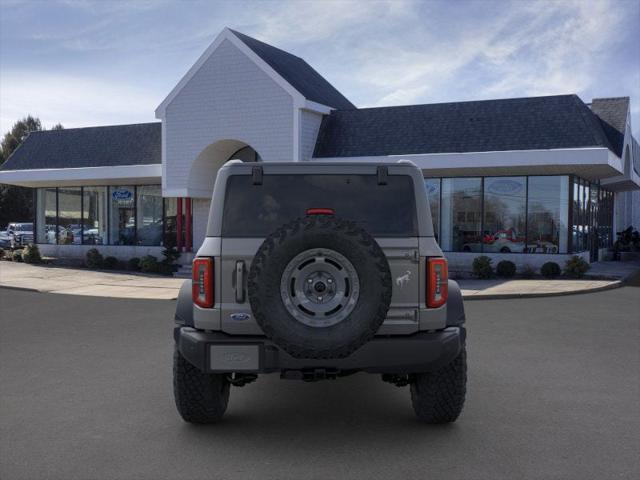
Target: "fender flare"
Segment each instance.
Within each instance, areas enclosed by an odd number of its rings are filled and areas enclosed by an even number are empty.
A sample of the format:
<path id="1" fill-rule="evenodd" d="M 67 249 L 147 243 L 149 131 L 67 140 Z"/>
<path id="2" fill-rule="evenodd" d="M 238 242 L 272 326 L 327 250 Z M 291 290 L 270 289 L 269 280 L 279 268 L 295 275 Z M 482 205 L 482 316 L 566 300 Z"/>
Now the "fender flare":
<path id="1" fill-rule="evenodd" d="M 461 290 L 457 282 L 448 279 L 447 319 L 447 326 L 460 326 L 464 324 L 466 319 L 465 316 L 464 305 Z"/>
<path id="2" fill-rule="evenodd" d="M 177 323 L 184 326 L 189 326 L 193 327 L 193 313 L 192 290 L 192 280 L 186 280 L 182 285 L 179 292 L 174 320 Z"/>

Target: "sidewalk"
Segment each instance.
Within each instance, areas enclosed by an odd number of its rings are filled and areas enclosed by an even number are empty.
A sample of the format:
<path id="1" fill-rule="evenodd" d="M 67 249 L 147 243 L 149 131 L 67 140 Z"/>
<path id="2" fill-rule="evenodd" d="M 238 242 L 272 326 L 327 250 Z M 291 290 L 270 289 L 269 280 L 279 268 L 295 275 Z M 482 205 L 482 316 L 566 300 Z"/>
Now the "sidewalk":
<path id="1" fill-rule="evenodd" d="M 557 279 L 553 280 L 543 279 L 514 279 L 510 280 L 502 279 L 481 280 L 471 279 L 464 279 L 458 280 L 462 290 L 463 297 L 467 300 L 475 300 L 509 298 L 525 298 L 547 296 L 553 296 L 594 292 L 621 287 L 625 280 L 640 271 L 640 262 L 598 262 L 592 264 L 584 279 L 577 280 L 567 279 Z"/>
<path id="2" fill-rule="evenodd" d="M 68 294 L 120 298 L 161 299 L 175 299 L 184 280 L 180 278 L 166 277 L 136 273 L 96 271 L 74 268 L 67 268 L 2 261 L 0 265 L 0 287 L 25 289 L 48 293 Z"/>
<path id="3" fill-rule="evenodd" d="M 25 289 L 39 292 L 121 298 L 157 299 L 176 299 L 184 279 L 136 273 L 97 271 L 82 269 L 35 265 L 2 261 L 0 265 L 0 287 Z M 559 279 L 555 280 L 539 279 L 526 280 L 522 279 L 496 279 L 486 280 L 464 279 L 458 280 L 465 300 L 551 296 L 593 292 L 620 287 L 625 279 L 640 271 L 640 262 L 600 262 L 593 265 L 586 278 L 581 280 Z"/>

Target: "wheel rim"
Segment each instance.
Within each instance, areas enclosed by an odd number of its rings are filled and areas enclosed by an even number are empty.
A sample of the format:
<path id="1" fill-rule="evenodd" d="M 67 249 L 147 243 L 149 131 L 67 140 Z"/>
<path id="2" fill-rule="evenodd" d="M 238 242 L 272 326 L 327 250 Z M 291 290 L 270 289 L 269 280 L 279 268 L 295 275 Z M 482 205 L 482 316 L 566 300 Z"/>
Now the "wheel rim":
<path id="1" fill-rule="evenodd" d="M 352 263 L 345 257 L 339 253 L 329 249 L 312 249 L 300 253 L 289 262 L 285 269 L 281 278 L 280 292 L 284 304 L 289 313 L 298 321 L 308 326 L 315 327 L 326 327 L 334 325 L 342 321 L 352 312 L 356 305 L 359 297 L 360 288 L 358 275 Z"/>

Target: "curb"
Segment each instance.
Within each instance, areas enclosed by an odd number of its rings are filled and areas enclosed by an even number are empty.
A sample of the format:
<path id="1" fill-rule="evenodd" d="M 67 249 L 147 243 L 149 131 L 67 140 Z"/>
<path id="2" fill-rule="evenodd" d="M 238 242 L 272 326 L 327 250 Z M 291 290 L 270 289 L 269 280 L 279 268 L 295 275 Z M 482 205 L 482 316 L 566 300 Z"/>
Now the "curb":
<path id="1" fill-rule="evenodd" d="M 39 290 L 34 288 L 24 287 L 20 287 L 4 285 L 0 285 L 0 288 L 4 289 L 13 290 L 27 291 L 39 293 L 43 293 Z"/>
<path id="2" fill-rule="evenodd" d="M 558 292 L 536 293 L 516 293 L 494 294 L 463 295 L 463 299 L 466 301 L 492 300 L 497 299 L 510 299 L 533 298 L 552 297 L 574 295 L 593 293 L 619 288 L 625 285 L 625 280 L 619 280 L 607 285 L 587 289 L 575 290 Z"/>
<path id="3" fill-rule="evenodd" d="M 104 296 L 96 295 L 76 295 L 77 296 L 89 297 L 96 298 L 109 298 L 113 299 L 134 300 L 144 300 L 167 301 L 174 301 L 178 299 L 177 295 L 171 298 L 157 298 L 135 297 Z M 46 294 L 69 295 L 74 295 L 76 294 L 70 293 L 60 293 L 53 291 L 45 291 L 33 288 L 27 287 L 20 287 L 4 285 L 0 285 L 0 289 L 23 291 Z"/>

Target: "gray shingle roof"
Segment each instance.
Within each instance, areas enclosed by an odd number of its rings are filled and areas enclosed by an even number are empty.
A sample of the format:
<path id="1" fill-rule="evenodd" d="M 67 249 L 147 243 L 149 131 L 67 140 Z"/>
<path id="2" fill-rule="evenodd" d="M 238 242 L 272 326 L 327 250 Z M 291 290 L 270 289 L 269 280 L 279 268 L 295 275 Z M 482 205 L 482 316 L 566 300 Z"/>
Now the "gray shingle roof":
<path id="1" fill-rule="evenodd" d="M 324 105 L 339 109 L 352 109 L 357 108 L 323 77 L 301 58 L 236 31 L 231 30 L 236 36 L 307 99 Z"/>
<path id="2" fill-rule="evenodd" d="M 612 98 L 599 98 L 593 99 L 591 106 L 591 110 L 599 117 L 602 127 L 610 142 L 615 153 L 620 157 L 622 156 L 622 151 L 624 144 L 624 139 L 626 124 L 630 101 L 630 97 L 614 97 Z"/>
<path id="3" fill-rule="evenodd" d="M 151 123 L 53 130 L 32 132 L 2 166 L 0 170 L 14 170 L 87 167 L 157 164 L 161 163 L 161 123 Z"/>
<path id="4" fill-rule="evenodd" d="M 575 95 L 554 96 L 418 105 L 334 111 L 323 119 L 313 156 L 320 158 L 338 157 L 467 152 L 595 147 L 612 148 L 597 118 L 583 101 Z"/>

